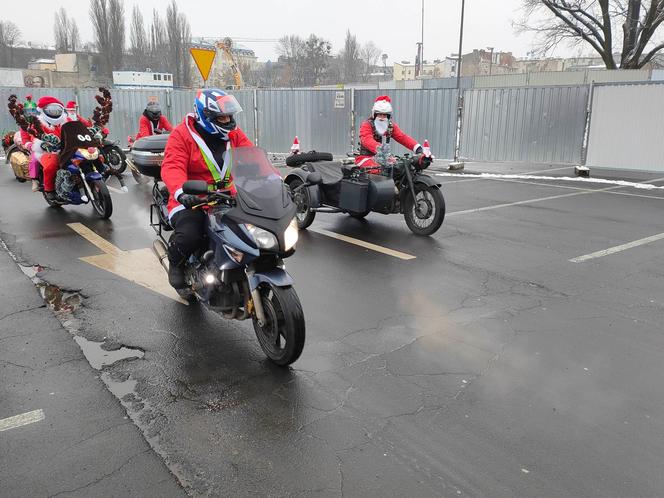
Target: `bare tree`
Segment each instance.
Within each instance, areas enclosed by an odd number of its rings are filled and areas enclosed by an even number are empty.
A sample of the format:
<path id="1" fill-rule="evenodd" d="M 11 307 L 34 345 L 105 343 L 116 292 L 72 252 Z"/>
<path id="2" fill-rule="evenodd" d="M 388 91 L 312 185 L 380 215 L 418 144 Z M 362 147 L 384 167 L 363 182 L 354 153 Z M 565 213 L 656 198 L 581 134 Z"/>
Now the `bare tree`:
<path id="1" fill-rule="evenodd" d="M 524 10 L 523 19 L 515 24 L 517 30 L 535 32 L 539 37 L 539 51 L 544 54 L 548 53 L 562 42 L 574 45 L 588 44 L 601 57 L 607 69 L 638 69 L 650 62 L 654 56 L 664 48 L 661 38 L 655 36 L 664 19 L 664 0 L 523 0 Z"/>
<path id="2" fill-rule="evenodd" d="M 112 69 L 121 69 L 122 63 L 125 51 L 125 37 L 126 33 L 125 26 L 125 14 L 123 0 L 109 0 L 109 20 L 108 18 L 109 37 L 111 53 Z"/>
<path id="3" fill-rule="evenodd" d="M 360 56 L 362 60 L 364 68 L 363 75 L 363 81 L 368 81 L 370 75 L 376 65 L 381 54 L 381 51 L 371 40 L 361 47 L 360 52 Z"/>
<path id="4" fill-rule="evenodd" d="M 360 55 L 360 45 L 357 40 L 356 36 L 351 34 L 348 29 L 346 36 L 343 49 L 339 55 L 343 62 L 344 74 L 344 78 L 345 82 L 355 82 L 359 78 L 361 63 L 362 63 Z"/>
<path id="5" fill-rule="evenodd" d="M 14 63 L 14 48 L 19 42 L 21 38 L 21 32 L 17 25 L 11 21 L 0 20 L 0 66 L 7 66 L 12 67 Z"/>
<path id="6" fill-rule="evenodd" d="M 150 46 L 151 68 L 158 70 L 165 69 L 168 65 L 168 43 L 166 29 L 164 22 L 161 18 L 156 10 L 153 10 L 153 19 L 150 31 Z"/>
<path id="7" fill-rule="evenodd" d="M 68 53 L 75 52 L 77 48 L 80 48 L 80 36 L 77 24 L 73 18 L 69 18 L 65 8 L 61 7 L 55 14 L 54 31 L 56 51 L 62 53 Z"/>
<path id="8" fill-rule="evenodd" d="M 139 9 L 138 5 L 134 5 L 131 16 L 130 31 L 130 52 L 137 61 L 144 57 L 148 54 L 148 40 L 144 25 L 144 19 L 140 9 Z"/>
<path id="9" fill-rule="evenodd" d="M 169 60 L 172 71 L 174 75 L 174 83 L 178 86 L 189 86 L 191 78 L 191 66 L 188 53 L 188 49 L 191 42 L 191 31 L 189 23 L 185 14 L 178 11 L 176 0 L 172 0 L 166 11 L 166 20 L 165 24 L 168 43 Z"/>
<path id="10" fill-rule="evenodd" d="M 280 38 L 277 44 L 276 49 L 278 54 L 285 64 L 284 69 L 284 73 L 282 77 L 282 84 L 293 87 L 303 85 L 304 73 L 303 67 L 305 52 L 305 42 L 297 35 L 287 35 Z"/>

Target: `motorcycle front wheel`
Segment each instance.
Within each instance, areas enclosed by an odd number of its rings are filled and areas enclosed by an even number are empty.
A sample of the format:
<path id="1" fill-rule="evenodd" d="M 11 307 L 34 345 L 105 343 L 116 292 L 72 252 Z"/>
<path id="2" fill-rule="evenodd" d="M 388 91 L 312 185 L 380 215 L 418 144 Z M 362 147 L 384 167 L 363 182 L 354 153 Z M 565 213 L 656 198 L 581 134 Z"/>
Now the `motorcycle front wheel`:
<path id="1" fill-rule="evenodd" d="M 439 188 L 426 186 L 421 184 L 417 184 L 414 186 L 416 199 L 414 200 L 410 194 L 407 195 L 404 205 L 404 216 L 407 226 L 414 234 L 422 236 L 428 236 L 433 234 L 439 229 L 443 222 L 445 214 L 445 203 L 443 195 Z"/>
<path id="2" fill-rule="evenodd" d="M 91 202 L 95 211 L 100 218 L 107 219 L 112 215 L 113 209 L 111 196 L 105 183 L 101 180 L 94 180 L 89 183 L 92 196 Z"/>
<path id="3" fill-rule="evenodd" d="M 296 215 L 296 221 L 299 229 L 302 230 L 310 226 L 313 222 L 317 212 L 311 210 L 311 203 L 309 193 L 307 188 L 303 188 L 293 194 L 293 198 L 297 208 Z M 299 178 L 295 178 L 289 183 L 289 187 L 292 193 L 297 187 L 299 187 L 304 183 Z"/>
<path id="4" fill-rule="evenodd" d="M 286 366 L 296 361 L 302 353 L 305 340 L 305 322 L 302 307 L 298 295 L 292 286 L 284 287 L 275 287 L 268 284 L 261 284 L 259 291 L 266 321 L 261 327 L 254 315 L 253 324 L 257 338 L 262 350 L 271 361 L 280 366 Z"/>

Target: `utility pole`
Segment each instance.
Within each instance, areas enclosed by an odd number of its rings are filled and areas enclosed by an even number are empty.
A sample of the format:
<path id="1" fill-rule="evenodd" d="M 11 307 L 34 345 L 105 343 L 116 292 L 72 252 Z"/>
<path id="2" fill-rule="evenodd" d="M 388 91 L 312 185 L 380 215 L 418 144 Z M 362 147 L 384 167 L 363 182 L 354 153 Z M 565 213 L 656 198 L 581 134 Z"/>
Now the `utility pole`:
<path id="1" fill-rule="evenodd" d="M 487 51 L 488 49 L 490 52 L 489 71 L 489 75 L 492 75 L 492 67 L 493 59 L 494 47 L 487 47 Z"/>
<path id="2" fill-rule="evenodd" d="M 465 0 L 462 0 L 459 42 L 458 58 L 457 63 L 457 79 L 456 83 L 457 95 L 457 120 L 456 135 L 454 157 L 454 162 L 449 165 L 449 170 L 460 170 L 464 168 L 464 163 L 460 162 L 461 132 L 462 118 L 463 102 L 460 82 L 462 67 L 462 54 L 464 18 L 465 10 Z"/>
<path id="3" fill-rule="evenodd" d="M 424 53 L 423 49 L 424 45 L 424 0 L 422 0 L 422 8 L 421 31 L 420 54 L 420 70 L 419 72 L 421 76 L 423 72 L 423 64 L 424 66 L 423 57 Z"/>

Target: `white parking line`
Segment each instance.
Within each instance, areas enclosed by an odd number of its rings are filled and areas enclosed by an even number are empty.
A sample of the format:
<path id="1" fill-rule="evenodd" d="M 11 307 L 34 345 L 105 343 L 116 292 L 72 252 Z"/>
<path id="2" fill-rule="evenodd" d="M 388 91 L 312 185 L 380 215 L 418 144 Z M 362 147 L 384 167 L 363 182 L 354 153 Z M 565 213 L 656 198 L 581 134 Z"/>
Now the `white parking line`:
<path id="1" fill-rule="evenodd" d="M 309 228 L 308 230 L 339 240 L 349 243 L 384 254 L 403 260 L 409 260 L 416 259 L 416 256 L 387 248 L 381 246 L 357 239 L 319 228 Z"/>
<path id="2" fill-rule="evenodd" d="M 664 239 L 664 233 L 641 239 L 604 250 L 599 251 L 589 254 L 571 259 L 568 261 L 575 263 L 579 263 L 598 258 L 619 252 Z"/>
<path id="3" fill-rule="evenodd" d="M 44 420 L 45 416 L 43 410 L 39 409 L 33 411 L 10 417 L 0 420 L 0 432 L 16 428 L 38 422 Z"/>

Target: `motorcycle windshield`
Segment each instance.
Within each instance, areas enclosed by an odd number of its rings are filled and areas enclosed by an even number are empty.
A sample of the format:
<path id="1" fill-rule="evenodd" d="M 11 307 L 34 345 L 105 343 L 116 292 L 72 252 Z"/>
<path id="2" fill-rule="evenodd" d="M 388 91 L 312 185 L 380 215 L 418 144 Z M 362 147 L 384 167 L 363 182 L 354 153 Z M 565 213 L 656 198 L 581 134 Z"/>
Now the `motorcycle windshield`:
<path id="1" fill-rule="evenodd" d="M 247 214 L 254 216 L 276 220 L 288 215 L 292 209 L 292 202 L 289 194 L 278 171 L 270 162 L 264 150 L 256 147 L 234 148 L 227 152 L 226 160 L 231 166 L 231 173 L 237 192 L 238 207 Z"/>

